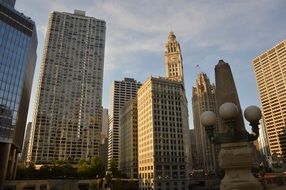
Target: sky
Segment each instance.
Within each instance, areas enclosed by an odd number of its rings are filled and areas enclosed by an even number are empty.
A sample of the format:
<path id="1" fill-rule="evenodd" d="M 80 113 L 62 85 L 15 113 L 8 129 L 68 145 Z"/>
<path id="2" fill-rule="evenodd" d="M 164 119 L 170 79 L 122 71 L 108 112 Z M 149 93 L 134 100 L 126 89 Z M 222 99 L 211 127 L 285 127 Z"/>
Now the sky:
<path id="1" fill-rule="evenodd" d="M 286 38 L 286 0 L 243 0 L 229 1 L 218 0 L 214 1 L 200 0 L 103 0 L 17 0 L 15 8 L 19 11 L 32 18 L 36 23 L 38 39 L 37 60 L 28 116 L 28 121 L 31 121 L 34 108 L 35 96 L 39 79 L 39 72 L 42 56 L 45 36 L 49 14 L 54 11 L 60 11 L 73 13 L 74 9 L 86 11 L 86 15 L 101 19 L 106 21 L 106 35 L 103 88 L 103 107 L 108 108 L 109 104 L 109 94 L 112 81 L 117 80 L 122 80 L 126 77 L 133 78 L 143 83 L 149 76 L 165 76 L 164 53 L 164 47 L 170 30 L 174 31 L 181 46 L 184 68 L 185 87 L 188 100 L 189 114 L 190 119 L 189 126 L 193 128 L 191 99 L 192 93 L 192 88 L 195 84 L 198 73 L 205 72 L 213 83 L 214 81 L 214 68 L 220 59 L 230 64 L 236 84 L 242 109 L 250 105 L 260 105 L 256 82 L 252 64 L 253 59 Z"/>

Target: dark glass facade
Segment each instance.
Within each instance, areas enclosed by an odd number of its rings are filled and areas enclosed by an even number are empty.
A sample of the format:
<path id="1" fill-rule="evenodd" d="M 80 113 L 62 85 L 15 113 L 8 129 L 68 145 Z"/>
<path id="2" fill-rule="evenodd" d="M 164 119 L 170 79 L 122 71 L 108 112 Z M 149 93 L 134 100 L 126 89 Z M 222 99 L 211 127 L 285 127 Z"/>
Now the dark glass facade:
<path id="1" fill-rule="evenodd" d="M 13 166 L 8 162 L 6 153 L 9 155 L 16 158 L 17 154 L 22 150 L 23 138 L 25 130 L 28 109 L 30 97 L 32 82 L 36 60 L 36 56 L 37 40 L 35 26 L 34 22 L 29 18 L 20 13 L 13 8 L 14 1 L 9 5 L 9 1 L 0 0 L 0 151 L 6 154 L 0 155 L 0 170 L 4 170 L 4 176 L 8 166 L 8 171 Z M 0 177 L 0 179 L 3 175 L 3 172 Z M 7 172 L 13 172 L 12 170 Z"/>
<path id="2" fill-rule="evenodd" d="M 31 42 L 31 38 L 9 25 L 3 22 L 0 22 L 0 74 L 0 123 L 1 129 L 0 136 L 3 141 L 11 142 L 13 137 L 13 133 L 16 123 L 17 116 L 19 108 L 19 105 L 22 93 L 24 78 L 24 74 L 27 61 L 29 47 Z"/>

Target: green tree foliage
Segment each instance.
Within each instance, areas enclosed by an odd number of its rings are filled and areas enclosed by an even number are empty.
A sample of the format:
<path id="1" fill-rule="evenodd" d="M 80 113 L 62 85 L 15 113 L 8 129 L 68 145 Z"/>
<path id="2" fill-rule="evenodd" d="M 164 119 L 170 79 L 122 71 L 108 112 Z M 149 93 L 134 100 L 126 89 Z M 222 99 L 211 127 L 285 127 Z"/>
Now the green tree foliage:
<path id="1" fill-rule="evenodd" d="M 112 173 L 113 177 L 121 177 L 121 174 L 119 170 L 118 171 L 118 166 L 116 161 L 112 159 L 110 163 L 110 170 Z"/>
<path id="2" fill-rule="evenodd" d="M 80 176 L 82 178 L 89 178 L 90 174 L 90 166 L 86 160 L 84 159 L 80 159 L 77 165 L 77 170 L 78 176 Z"/>
<path id="3" fill-rule="evenodd" d="M 89 160 L 91 161 L 87 161 L 83 159 L 80 160 L 77 165 L 77 171 L 80 177 L 81 176 L 83 178 L 94 178 L 103 177 L 104 175 L 104 166 L 99 157 L 93 157 Z"/>
<path id="4" fill-rule="evenodd" d="M 90 179 L 95 178 L 104 177 L 105 172 L 104 170 L 104 166 L 99 157 L 93 157 L 88 161 L 84 159 L 79 160 L 77 164 L 77 167 L 73 167 L 69 161 L 60 160 L 56 160 L 54 161 L 50 164 L 44 165 L 38 170 L 36 170 L 34 165 L 30 164 L 22 168 L 18 168 L 17 175 L 17 179 L 43 179 L 52 178 L 56 179 L 71 178 L 81 178 L 85 179 L 90 178 Z"/>
<path id="5" fill-rule="evenodd" d="M 36 177 L 36 172 L 34 164 L 28 164 L 30 165 L 26 165 L 25 167 L 18 168 L 17 173 L 17 174 L 16 178 L 19 179 L 32 179 Z"/>

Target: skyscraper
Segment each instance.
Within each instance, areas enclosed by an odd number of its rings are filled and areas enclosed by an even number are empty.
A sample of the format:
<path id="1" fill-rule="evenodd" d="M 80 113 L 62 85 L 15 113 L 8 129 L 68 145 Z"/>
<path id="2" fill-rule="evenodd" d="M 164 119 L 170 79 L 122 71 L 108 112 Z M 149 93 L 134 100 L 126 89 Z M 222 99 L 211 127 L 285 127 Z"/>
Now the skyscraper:
<path id="1" fill-rule="evenodd" d="M 28 154 L 29 143 L 31 134 L 32 123 L 30 122 L 29 121 L 26 128 L 25 137 L 23 143 L 23 150 L 22 148 L 21 158 L 22 162 L 26 162 Z"/>
<path id="2" fill-rule="evenodd" d="M 59 159 L 75 161 L 93 156 L 98 156 L 99 152 L 100 137 L 102 118 L 102 89 L 104 60 L 105 38 L 106 25 L 105 21 L 86 16 L 84 11 L 75 10 L 73 14 L 64 12 L 55 12 L 51 13 L 49 20 L 41 68 L 40 79 L 37 95 L 37 99 L 32 126 L 34 131 L 32 148 L 30 151 L 30 159 L 35 163 L 48 163 L 53 160 Z"/>
<path id="3" fill-rule="evenodd" d="M 120 110 L 120 147 L 119 166 L 119 170 L 123 172 L 125 174 L 130 178 L 138 178 L 138 117 L 137 100 L 136 98 L 127 102 Z"/>
<path id="4" fill-rule="evenodd" d="M 191 167 L 189 168 L 193 169 L 194 168 L 196 163 L 197 163 L 197 160 L 195 160 L 199 157 L 197 157 L 196 144 L 195 131 L 194 129 L 190 129 L 190 148 L 189 146 L 190 150 L 190 161 Z"/>
<path id="5" fill-rule="evenodd" d="M 188 119 L 187 99 L 185 93 L 183 73 L 183 66 L 180 46 L 173 32 L 170 32 L 165 47 L 165 57 L 166 77 L 158 77 L 160 78 L 151 77 L 146 81 L 138 91 L 138 164 L 139 180 L 140 189 L 188 189 L 188 177 L 190 166 L 190 141 Z"/>
<path id="6" fill-rule="evenodd" d="M 190 157 L 189 150 L 189 137 L 188 118 L 187 101 L 182 83 L 176 81 L 163 78 L 158 78 L 150 77 L 142 86 L 138 91 L 138 168 L 140 183 L 140 189 L 159 189 L 163 190 L 176 188 L 182 190 L 188 189 L 188 184 L 187 182 Z"/>
<path id="7" fill-rule="evenodd" d="M 196 162 L 192 165 L 197 169 L 203 169 L 207 172 L 215 172 L 217 164 L 217 160 L 219 149 L 218 145 L 213 145 L 210 141 L 205 131 L 205 129 L 201 122 L 200 115 L 205 111 L 213 111 L 214 113 L 218 112 L 216 110 L 215 88 L 214 84 L 210 84 L 210 81 L 205 73 L 200 73 L 197 78 L 196 82 L 196 86 L 192 88 L 192 100 L 193 116 L 196 146 L 196 151 L 195 160 Z M 215 127 L 215 132 L 218 132 L 218 124 Z"/>
<path id="8" fill-rule="evenodd" d="M 108 109 L 102 108 L 102 118 L 101 135 L 101 140 L 99 150 L 99 155 L 102 162 L 105 168 L 107 169 L 108 157 L 108 134 L 109 122 Z"/>
<path id="9" fill-rule="evenodd" d="M 35 24 L 32 20 L 14 9 L 15 0 L 0 0 L 0 153 L 0 189 L 5 178 L 10 179 L 15 177 L 17 162 L 17 158 L 22 149 L 23 140 L 25 131 L 27 115 L 30 98 L 31 89 L 36 59 L 37 38 Z"/>
<path id="10" fill-rule="evenodd" d="M 118 165 L 119 153 L 119 135 L 120 131 L 119 124 L 120 109 L 130 100 L 136 97 L 137 91 L 141 85 L 141 83 L 131 78 L 124 78 L 124 80 L 122 81 L 114 81 L 111 88 L 110 98 L 109 117 L 109 122 L 110 122 L 109 126 L 108 153 L 108 159 L 109 163 L 112 160 L 116 162 Z"/>
<path id="11" fill-rule="evenodd" d="M 286 39 L 260 55 L 253 60 L 253 65 L 257 83 L 264 119 L 264 125 L 266 129 L 271 153 L 272 155 L 274 153 L 286 156 L 286 137 L 285 133 L 286 127 Z"/>

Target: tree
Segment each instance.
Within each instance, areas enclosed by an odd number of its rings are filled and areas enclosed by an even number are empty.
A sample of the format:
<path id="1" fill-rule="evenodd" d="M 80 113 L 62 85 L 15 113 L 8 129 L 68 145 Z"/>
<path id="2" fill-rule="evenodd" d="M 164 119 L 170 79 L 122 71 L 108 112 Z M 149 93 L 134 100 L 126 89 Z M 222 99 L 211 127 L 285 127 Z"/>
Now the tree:
<path id="1" fill-rule="evenodd" d="M 19 179 L 34 179 L 36 176 L 36 172 L 35 167 L 33 163 L 30 163 L 24 167 L 18 167 L 17 171 L 17 175 L 16 178 Z"/>
<path id="2" fill-rule="evenodd" d="M 89 178 L 90 174 L 90 166 L 85 159 L 80 159 L 77 165 L 77 171 L 78 175 L 82 177 L 83 178 Z"/>
<path id="3" fill-rule="evenodd" d="M 110 162 L 110 170 L 112 173 L 113 177 L 120 177 L 120 173 L 118 169 L 117 162 L 116 161 L 112 159 Z"/>
<path id="4" fill-rule="evenodd" d="M 91 173 L 92 177 L 103 177 L 104 175 L 104 166 L 102 162 L 99 157 L 92 157 L 91 161 L 90 165 L 91 163 L 90 170 L 91 168 Z"/>
<path id="5" fill-rule="evenodd" d="M 91 184 L 90 189 L 93 190 L 99 190 L 100 188 L 99 189 L 99 184 L 96 182 L 95 182 Z"/>
<path id="6" fill-rule="evenodd" d="M 49 166 L 42 165 L 44 166 L 41 166 L 39 170 L 37 172 L 37 177 L 41 179 L 50 178 L 51 176 L 51 167 Z"/>

